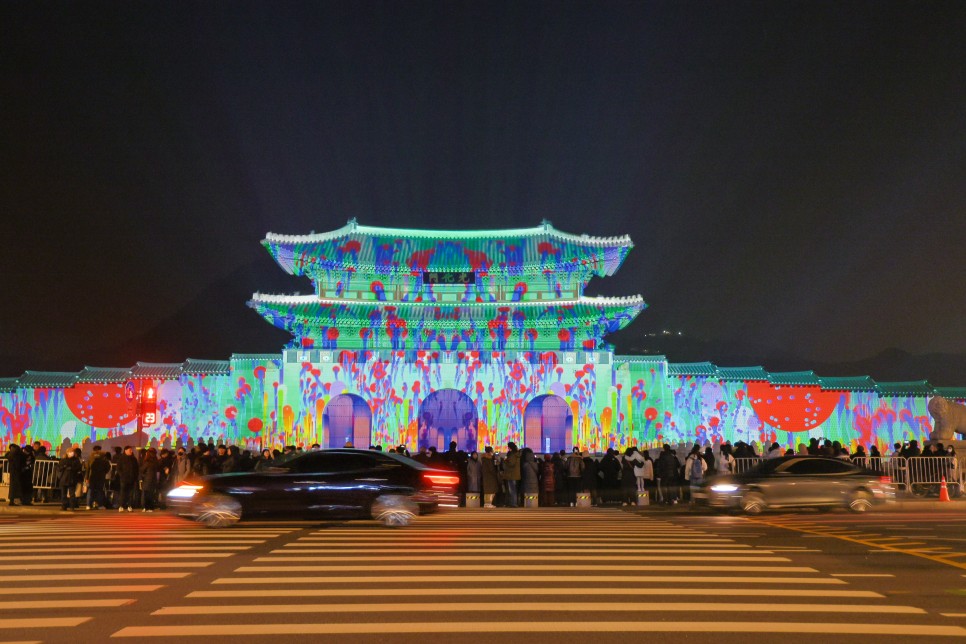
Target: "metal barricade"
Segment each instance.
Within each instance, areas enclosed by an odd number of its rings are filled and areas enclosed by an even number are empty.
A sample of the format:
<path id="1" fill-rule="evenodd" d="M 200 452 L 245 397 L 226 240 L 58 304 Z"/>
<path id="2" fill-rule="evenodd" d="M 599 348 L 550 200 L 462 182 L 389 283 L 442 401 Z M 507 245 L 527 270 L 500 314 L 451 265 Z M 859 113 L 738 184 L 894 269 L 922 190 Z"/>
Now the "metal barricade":
<path id="1" fill-rule="evenodd" d="M 54 489 L 55 472 L 58 461 L 54 460 L 42 459 L 44 460 L 35 460 L 33 467 L 32 478 L 32 484 L 34 489 Z"/>
<path id="2" fill-rule="evenodd" d="M 766 460 L 762 458 L 735 458 L 732 469 L 733 473 L 738 474 L 749 470 Z"/>
<path id="3" fill-rule="evenodd" d="M 948 493 L 952 496 L 958 496 L 962 490 L 962 470 L 955 457 L 943 456 L 920 456 L 906 459 L 908 470 L 908 489 L 916 496 L 938 496 L 942 481 L 946 482 Z"/>

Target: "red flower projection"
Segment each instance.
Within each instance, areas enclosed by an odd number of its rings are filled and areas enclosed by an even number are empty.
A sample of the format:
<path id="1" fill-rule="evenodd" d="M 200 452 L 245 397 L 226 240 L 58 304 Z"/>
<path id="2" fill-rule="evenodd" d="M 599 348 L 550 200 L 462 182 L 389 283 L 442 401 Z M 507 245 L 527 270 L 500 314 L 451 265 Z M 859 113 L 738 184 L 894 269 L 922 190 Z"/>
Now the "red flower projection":
<path id="1" fill-rule="evenodd" d="M 122 384 L 113 383 L 109 384 L 81 384 L 63 389 L 65 402 L 73 414 L 84 423 L 97 428 L 111 428 L 126 424 L 134 419 L 134 402 L 128 402 L 125 398 Z"/>
<path id="2" fill-rule="evenodd" d="M 797 432 L 808 431 L 824 423 L 830 416 L 837 405 L 839 394 L 831 391 L 822 391 L 819 386 L 777 386 L 761 381 L 750 381 L 746 383 L 748 399 L 759 419 L 776 429 L 788 432 Z"/>

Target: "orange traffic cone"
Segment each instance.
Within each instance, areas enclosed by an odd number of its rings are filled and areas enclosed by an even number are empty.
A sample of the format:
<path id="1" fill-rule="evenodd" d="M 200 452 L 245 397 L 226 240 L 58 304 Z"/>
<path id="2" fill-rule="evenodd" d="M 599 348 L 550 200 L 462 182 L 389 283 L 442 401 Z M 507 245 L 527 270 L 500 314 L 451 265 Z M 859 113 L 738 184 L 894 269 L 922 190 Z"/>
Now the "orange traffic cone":
<path id="1" fill-rule="evenodd" d="M 946 480 L 945 476 L 943 476 L 941 482 L 939 498 L 940 502 L 949 502 L 950 498 L 947 487 Z"/>

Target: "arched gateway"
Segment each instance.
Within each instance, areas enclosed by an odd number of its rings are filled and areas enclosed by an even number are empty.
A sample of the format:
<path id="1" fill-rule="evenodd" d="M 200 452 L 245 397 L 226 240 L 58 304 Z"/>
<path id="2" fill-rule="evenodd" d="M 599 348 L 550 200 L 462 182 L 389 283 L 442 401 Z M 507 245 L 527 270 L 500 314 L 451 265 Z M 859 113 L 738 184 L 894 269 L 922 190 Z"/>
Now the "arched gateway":
<path id="1" fill-rule="evenodd" d="M 477 413 L 475 404 L 469 396 L 457 389 L 443 389 L 432 393 L 425 399 L 420 407 L 419 419 L 418 448 L 435 447 L 439 451 L 446 451 L 451 441 L 456 441 L 459 449 L 470 451 L 477 449 Z"/>
<path id="2" fill-rule="evenodd" d="M 372 418 L 372 412 L 366 401 L 360 396 L 353 394 L 341 394 L 332 398 L 323 411 L 324 447 L 331 448 L 342 447 L 351 442 L 355 447 L 364 449 L 369 447 Z"/>
<path id="3" fill-rule="evenodd" d="M 553 395 L 542 395 L 536 397 L 528 404 L 524 413 L 524 431 L 525 445 L 536 452 L 548 453 L 563 450 L 569 451 L 572 446 L 572 439 L 573 415 L 571 409 L 566 400 L 559 396 Z"/>

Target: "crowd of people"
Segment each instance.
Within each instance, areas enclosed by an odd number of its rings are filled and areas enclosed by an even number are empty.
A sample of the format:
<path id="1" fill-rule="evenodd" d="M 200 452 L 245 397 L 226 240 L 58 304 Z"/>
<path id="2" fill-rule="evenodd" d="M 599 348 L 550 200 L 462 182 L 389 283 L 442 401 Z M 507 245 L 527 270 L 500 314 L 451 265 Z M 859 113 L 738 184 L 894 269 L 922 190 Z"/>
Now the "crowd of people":
<path id="1" fill-rule="evenodd" d="M 637 504 L 641 494 L 651 503 L 676 504 L 690 497 L 690 490 L 701 485 L 708 475 L 734 472 L 736 459 L 781 458 L 804 454 L 846 459 L 877 470 L 884 462 L 875 444 L 867 451 L 860 445 L 851 453 L 836 441 L 813 439 L 794 450 L 772 443 L 760 457 L 754 446 L 743 442 L 719 444 L 717 452 L 710 446 L 693 445 L 682 460 L 677 456 L 688 448 L 665 444 L 653 455 L 652 450 L 629 447 L 622 452 L 611 448 L 598 458 L 575 447 L 568 453 L 564 450 L 537 456 L 532 449 L 509 442 L 501 454 L 488 445 L 482 452 L 458 450 L 454 441 L 444 453 L 428 446 L 411 455 L 404 445 L 391 450 L 433 467 L 448 469 L 459 474 L 461 504 L 469 494 L 481 497 L 484 507 L 533 505 L 548 506 L 575 506 L 581 494 L 593 505 Z M 151 512 L 164 506 L 165 493 L 187 479 L 215 473 L 258 471 L 285 463 L 304 451 L 302 447 L 287 446 L 283 449 L 265 449 L 256 454 L 233 445 L 225 445 L 199 439 L 186 446 L 136 448 L 115 446 L 111 451 L 94 444 L 85 459 L 81 448 L 66 444 L 58 450 L 60 458 L 48 455 L 44 444 L 10 445 L 5 456 L 10 506 L 48 500 L 48 488 L 33 490 L 34 470 L 38 462 L 55 460 L 51 489 L 57 490 L 63 511 L 106 509 Z M 915 440 L 896 445 L 890 457 L 955 456 L 953 447 L 932 442 L 923 454 Z M 321 449 L 316 443 L 309 450 Z"/>

